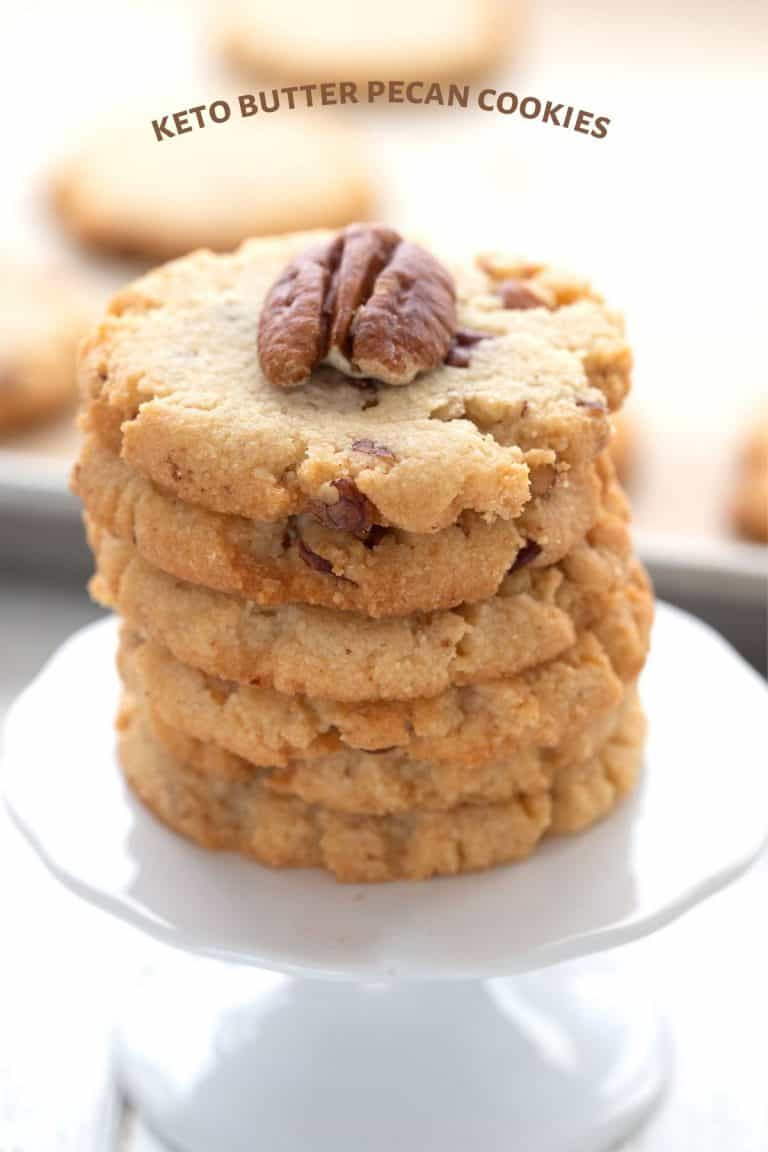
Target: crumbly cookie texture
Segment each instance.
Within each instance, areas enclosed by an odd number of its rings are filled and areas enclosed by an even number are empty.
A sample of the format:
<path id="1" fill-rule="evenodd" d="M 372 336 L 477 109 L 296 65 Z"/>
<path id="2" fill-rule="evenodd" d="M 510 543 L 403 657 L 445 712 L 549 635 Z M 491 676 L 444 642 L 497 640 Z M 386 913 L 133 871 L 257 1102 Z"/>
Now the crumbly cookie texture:
<path id="1" fill-rule="evenodd" d="M 401 0 L 382 6 L 332 0 L 321 7 L 306 0 L 282 10 L 269 0 L 234 0 L 219 12 L 218 38 L 223 51 L 236 65 L 253 71 L 259 77 L 283 78 L 292 84 L 322 81 L 338 76 L 363 86 L 382 77 L 401 76 L 457 81 L 484 75 L 502 60 L 517 19 L 517 5 L 497 0 L 424 0 L 417 5 Z M 421 100 L 429 88 L 429 83 L 421 85 Z M 365 86 L 359 94 L 361 102 L 368 98 Z"/>
<path id="2" fill-rule="evenodd" d="M 76 392 L 75 367 L 77 342 L 88 324 L 88 306 L 86 300 L 66 277 L 34 268 L 7 264 L 2 267 L 0 298 L 0 435 L 12 433 L 42 422 L 74 404 Z"/>
<path id="3" fill-rule="evenodd" d="M 640 710 L 635 687 L 630 685 L 618 707 L 609 711 L 564 744 L 552 749 L 524 746 L 499 759 L 467 764 L 418 762 L 410 760 L 398 750 L 376 754 L 345 749 L 320 761 L 296 761 L 283 768 L 259 768 L 249 765 L 251 771 L 271 793 L 298 798 L 308 804 L 355 815 L 393 815 L 418 810 L 443 811 L 467 804 L 496 804 L 512 800 L 518 795 L 551 790 L 562 772 L 589 768 L 591 759 L 620 731 L 624 731 Z M 146 701 L 141 709 L 154 739 L 179 761 L 212 778 L 226 778 L 232 755 L 213 743 L 203 743 L 164 723 Z"/>
<path id="4" fill-rule="evenodd" d="M 128 707 L 121 717 L 120 755 L 126 779 L 140 800 L 174 831 L 208 849 L 236 851 L 270 867 L 315 867 L 327 869 L 341 882 L 373 882 L 458 874 L 518 860 L 529 855 L 547 830 L 571 831 L 601 818 L 633 784 L 642 761 L 641 720 L 619 731 L 588 765 L 583 763 L 571 779 L 564 772 L 553 789 L 526 793 L 499 804 L 467 804 L 442 812 L 424 810 L 389 816 L 354 816 L 271 793 L 251 766 L 232 756 L 202 749 L 193 758 L 204 763 L 210 754 L 217 767 L 213 773 L 174 758 L 154 738 L 139 711 Z"/>
<path id="5" fill-rule="evenodd" d="M 595 458 L 609 436 L 609 408 L 618 407 L 628 387 L 631 359 L 620 318 L 590 294 L 562 304 L 552 290 L 552 305 L 505 308 L 495 280 L 483 272 L 485 291 L 474 293 L 457 277 L 459 330 L 472 330 L 458 357 L 401 388 L 350 378 L 331 368 L 319 368 L 305 384 L 287 391 L 269 384 L 260 367 L 257 345 L 258 321 L 266 294 L 292 257 L 328 235 L 315 233 L 248 242 L 229 256 L 200 252 L 150 273 L 116 296 L 103 323 L 85 345 L 79 371 L 86 408 L 85 423 L 133 467 L 167 492 L 215 511 L 269 521 L 303 512 L 320 502 L 332 508 L 342 499 L 363 502 L 375 523 L 430 534 L 456 522 L 465 510 L 510 520 L 518 516 L 530 497 L 529 474 L 546 465 L 575 466 Z"/>
<path id="6" fill-rule="evenodd" d="M 731 505 L 731 518 L 736 531 L 745 538 L 759 542 L 768 542 L 768 410 L 756 419 L 756 421 L 745 440 L 739 465 L 735 492 Z"/>
<path id="7" fill-rule="evenodd" d="M 358 132 L 350 124 L 327 115 L 308 117 L 296 110 L 289 115 L 231 119 L 228 123 L 198 128 L 190 115 L 193 130 L 184 133 L 184 140 L 156 140 L 151 124 L 156 111 L 142 116 L 134 110 L 130 114 L 105 119 L 51 174 L 52 205 L 63 224 L 82 242 L 97 249 L 152 260 L 168 259 L 201 247 L 230 251 L 246 237 L 282 233 L 304 228 L 335 227 L 367 217 L 373 208 L 374 195 Z"/>
<path id="8" fill-rule="evenodd" d="M 647 725 L 643 710 L 636 702 L 625 709 L 620 723 L 605 744 L 591 762 L 574 762 L 560 765 L 554 776 L 552 795 L 552 817 L 548 832 L 554 834 L 576 833 L 585 829 L 608 814 L 636 785 L 642 765 L 644 744 Z"/>
<path id="9" fill-rule="evenodd" d="M 652 612 L 652 598 L 646 585 L 631 595 L 615 598 L 605 616 L 556 659 L 534 666 L 513 677 L 449 689 L 433 697 L 410 700 L 377 700 L 351 704 L 318 697 L 284 695 L 271 688 L 240 684 L 211 676 L 176 661 L 167 649 L 124 630 L 120 653 L 120 670 L 127 685 L 138 697 L 150 699 L 154 710 L 167 724 L 202 740 L 214 742 L 259 766 L 283 766 L 296 759 L 315 760 L 347 747 L 373 751 L 400 748 L 413 760 L 468 762 L 499 757 L 524 744 L 553 747 L 619 704 L 626 682 L 636 679 L 646 657 Z"/>
<path id="10" fill-rule="evenodd" d="M 258 604 L 306 603 L 378 617 L 441 609 L 492 597 L 516 562 L 539 569 L 559 561 L 594 524 L 601 508 L 611 505 L 627 508 L 605 456 L 579 470 L 540 473 L 541 495 L 533 497 L 518 520 L 486 522 L 477 513 L 465 513 L 459 522 L 427 537 L 387 528 L 366 541 L 322 523 L 310 514 L 273 522 L 257 522 L 208 511 L 162 493 L 92 437 L 84 443 L 72 483 L 92 523 L 116 538 L 133 544 L 142 558 L 176 578 L 218 591 L 236 593 Z"/>
<path id="11" fill-rule="evenodd" d="M 98 566 L 90 591 L 96 600 L 118 612 L 134 630 L 169 649 L 177 660 L 220 678 L 271 687 L 285 694 L 328 696 L 346 702 L 435 696 L 452 686 L 510 677 L 565 652 L 576 640 L 577 632 L 616 615 L 635 589 L 642 595 L 646 580 L 636 564 L 631 567 L 629 531 L 624 521 L 605 511 L 592 532 L 558 565 L 542 569 L 522 568 L 506 576 L 496 597 L 476 605 L 462 605 L 453 610 L 378 620 L 299 604 L 264 610 L 249 601 L 179 581 L 145 562 L 131 546 L 92 529 L 90 535 Z"/>

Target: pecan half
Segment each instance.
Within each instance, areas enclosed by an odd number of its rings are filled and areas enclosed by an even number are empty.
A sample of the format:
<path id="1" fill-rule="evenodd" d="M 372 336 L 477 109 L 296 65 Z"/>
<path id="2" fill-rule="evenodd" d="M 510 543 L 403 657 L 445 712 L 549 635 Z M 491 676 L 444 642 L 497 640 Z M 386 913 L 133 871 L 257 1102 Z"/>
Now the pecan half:
<path id="1" fill-rule="evenodd" d="M 286 267 L 265 298 L 259 322 L 258 346 L 262 369 L 271 383 L 284 388 L 299 384 L 319 365 L 326 362 L 353 376 L 367 376 L 391 385 L 409 384 L 419 373 L 438 367 L 451 345 L 456 327 L 455 289 L 451 276 L 435 258 L 418 246 L 405 241 L 393 230 L 377 226 L 353 225 L 297 257 Z"/>

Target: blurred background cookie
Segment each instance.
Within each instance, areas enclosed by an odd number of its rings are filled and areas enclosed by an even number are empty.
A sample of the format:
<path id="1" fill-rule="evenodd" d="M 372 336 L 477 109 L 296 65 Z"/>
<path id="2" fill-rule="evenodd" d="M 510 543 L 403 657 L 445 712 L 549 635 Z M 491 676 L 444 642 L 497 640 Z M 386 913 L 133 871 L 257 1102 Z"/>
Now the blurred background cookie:
<path id="1" fill-rule="evenodd" d="M 757 419 L 744 441 L 737 476 L 736 487 L 731 506 L 731 516 L 734 527 L 739 534 L 749 539 L 761 542 L 768 542 L 768 411 L 764 411 Z"/>
<path id="2" fill-rule="evenodd" d="M 201 246 L 220 251 L 234 248 L 244 237 L 324 226 L 333 227 L 369 216 L 372 206 L 372 190 L 357 131 L 326 114 L 313 117 L 296 112 L 272 118 L 264 116 L 196 127 L 181 138 L 156 140 L 150 117 L 134 114 L 103 122 L 71 157 L 63 161 L 52 175 L 52 203 L 64 225 L 84 243 L 105 251 L 153 260 L 171 258 Z"/>
<path id="3" fill-rule="evenodd" d="M 397 77 L 456 80 L 478 75 L 499 64 L 506 55 L 518 0 L 390 0 L 385 4 L 364 4 L 356 0 L 307 0 L 278 6 L 273 0 L 229 0 L 220 17 L 219 39 L 226 56 L 237 66 L 272 77 L 286 78 L 295 83 L 341 79 L 360 83 Z"/>
<path id="4" fill-rule="evenodd" d="M 0 282 L 0 437 L 42 423 L 72 404 L 75 397 L 75 352 L 77 343 L 88 321 L 85 301 L 69 279 L 39 268 L 4 262 Z"/>

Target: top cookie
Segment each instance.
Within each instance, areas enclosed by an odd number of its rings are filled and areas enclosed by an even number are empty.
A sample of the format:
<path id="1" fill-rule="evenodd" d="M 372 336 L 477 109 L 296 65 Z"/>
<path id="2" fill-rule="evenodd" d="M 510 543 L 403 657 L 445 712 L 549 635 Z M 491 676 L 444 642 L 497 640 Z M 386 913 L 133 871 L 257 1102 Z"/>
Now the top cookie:
<path id="1" fill-rule="evenodd" d="M 266 377 L 259 358 L 259 330 L 264 301 L 291 261 L 308 249 L 328 243 L 328 232 L 246 242 L 231 256 L 199 252 L 145 275 L 114 298 L 107 317 L 83 348 L 80 372 L 88 426 L 141 474 L 185 501 L 257 520 L 275 520 L 325 505 L 332 520 L 371 521 L 419 533 L 431 533 L 454 523 L 465 509 L 491 518 L 517 518 L 530 496 L 530 473 L 552 464 L 575 466 L 593 458 L 608 441 L 610 410 L 619 406 L 628 387 L 631 359 L 620 318 L 585 286 L 540 267 L 485 258 L 481 265 L 455 274 L 457 332 L 444 362 L 399 387 L 352 376 L 324 363 L 314 367 L 301 349 L 311 374 L 296 386 L 285 389 Z M 397 313 L 368 350 L 365 366 L 380 363 L 390 331 L 403 343 L 409 324 L 407 284 L 401 313 L 397 291 L 384 302 Z M 368 284 L 362 299 L 373 298 Z"/>

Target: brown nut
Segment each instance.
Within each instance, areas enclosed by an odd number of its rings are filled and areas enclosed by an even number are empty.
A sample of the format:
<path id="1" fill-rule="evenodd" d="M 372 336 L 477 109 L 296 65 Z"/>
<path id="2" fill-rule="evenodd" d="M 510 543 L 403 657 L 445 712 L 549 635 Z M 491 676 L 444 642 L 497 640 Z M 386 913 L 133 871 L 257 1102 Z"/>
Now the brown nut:
<path id="1" fill-rule="evenodd" d="M 531 284 L 518 279 L 505 279 L 497 286 L 496 291 L 502 302 L 502 308 L 510 310 L 522 310 L 540 307 L 547 307 L 547 301 L 536 290 Z"/>
<path id="2" fill-rule="evenodd" d="M 488 333 L 468 328 L 458 328 L 455 333 L 453 341 L 446 355 L 445 363 L 454 367 L 467 368 L 471 360 L 471 348 L 481 341 L 489 337 Z"/>
<path id="3" fill-rule="evenodd" d="M 258 345 L 262 369 L 271 383 L 282 388 L 300 384 L 320 363 L 328 363 L 351 376 L 370 377 L 391 385 L 409 384 L 418 374 L 439 366 L 451 345 L 456 328 L 455 290 L 451 276 L 434 257 L 420 247 L 402 240 L 396 232 L 379 226 L 352 225 L 324 243 L 301 254 L 288 265 L 268 293 L 260 315 Z"/>

